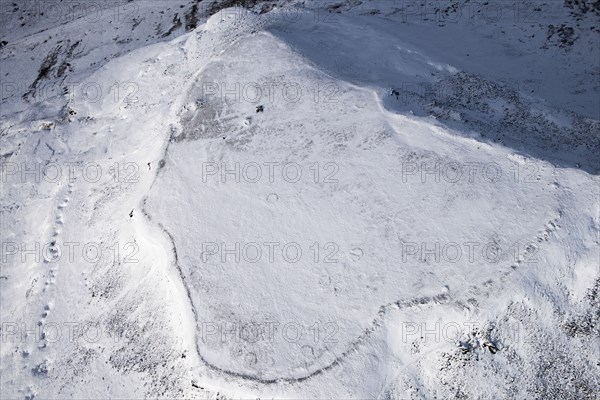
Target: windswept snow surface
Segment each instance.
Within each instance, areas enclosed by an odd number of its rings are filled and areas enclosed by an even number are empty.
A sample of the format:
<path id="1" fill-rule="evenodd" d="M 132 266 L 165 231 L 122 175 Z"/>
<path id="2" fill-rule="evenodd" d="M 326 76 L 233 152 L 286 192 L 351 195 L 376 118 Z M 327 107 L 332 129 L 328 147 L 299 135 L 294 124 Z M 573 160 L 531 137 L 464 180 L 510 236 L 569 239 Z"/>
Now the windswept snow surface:
<path id="1" fill-rule="evenodd" d="M 3 3 L 2 92 L 0 136 L 2 163 L 1 398 L 168 398 L 595 399 L 600 391 L 600 181 L 600 130 L 598 4 L 584 1 L 473 4 L 466 0 L 442 2 L 349 1 L 343 2 L 248 1 L 235 8 L 233 2 L 130 2 L 97 8 L 101 11 L 59 23 L 42 18 L 40 8 L 24 14 L 25 2 Z"/>

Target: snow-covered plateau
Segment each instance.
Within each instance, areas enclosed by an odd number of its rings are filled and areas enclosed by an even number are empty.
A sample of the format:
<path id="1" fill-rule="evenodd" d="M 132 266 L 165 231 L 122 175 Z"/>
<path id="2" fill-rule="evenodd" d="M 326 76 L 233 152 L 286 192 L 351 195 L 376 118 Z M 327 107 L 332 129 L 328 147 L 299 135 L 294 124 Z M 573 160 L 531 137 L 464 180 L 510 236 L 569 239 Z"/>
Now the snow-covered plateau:
<path id="1" fill-rule="evenodd" d="M 118 0 L 112 1 L 0 0 L 0 160 L 1 164 L 0 399 L 600 399 L 600 0 L 441 0 Z"/>

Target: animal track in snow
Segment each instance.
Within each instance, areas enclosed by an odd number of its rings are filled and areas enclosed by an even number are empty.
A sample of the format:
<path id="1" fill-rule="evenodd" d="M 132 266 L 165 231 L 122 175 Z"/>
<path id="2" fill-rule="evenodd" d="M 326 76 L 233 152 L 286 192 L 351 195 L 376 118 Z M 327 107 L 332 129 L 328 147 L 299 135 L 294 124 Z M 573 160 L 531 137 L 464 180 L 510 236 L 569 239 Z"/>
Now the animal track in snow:
<path id="1" fill-rule="evenodd" d="M 48 372 L 48 360 L 38 363 L 32 368 L 29 363 L 39 358 L 35 351 L 44 351 L 49 345 L 44 328 L 48 318 L 55 303 L 53 286 L 57 283 L 58 275 L 60 268 L 60 260 L 61 256 L 58 244 L 64 225 L 64 213 L 70 202 L 70 196 L 73 192 L 74 184 L 72 181 L 68 186 L 66 192 L 61 201 L 57 204 L 51 231 L 48 252 L 44 254 L 43 265 L 47 268 L 45 284 L 41 294 L 42 298 L 43 306 L 36 323 L 38 328 L 39 336 L 34 339 L 37 341 L 37 346 L 27 348 L 21 351 L 22 359 L 24 363 L 23 368 L 29 370 L 32 378 L 37 377 L 43 378 Z M 32 381 L 29 381 L 24 389 L 20 390 L 24 395 L 24 400 L 36 398 L 36 388 Z"/>

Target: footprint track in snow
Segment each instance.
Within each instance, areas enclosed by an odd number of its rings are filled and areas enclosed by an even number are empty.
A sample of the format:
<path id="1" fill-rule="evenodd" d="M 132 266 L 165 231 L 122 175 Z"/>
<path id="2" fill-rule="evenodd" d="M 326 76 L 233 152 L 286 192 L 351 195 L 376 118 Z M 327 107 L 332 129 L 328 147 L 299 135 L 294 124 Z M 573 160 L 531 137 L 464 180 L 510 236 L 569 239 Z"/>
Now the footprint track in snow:
<path id="1" fill-rule="evenodd" d="M 30 371 L 31 376 L 25 386 L 21 391 L 24 395 L 24 399 L 35 399 L 37 393 L 35 383 L 31 380 L 34 376 L 39 375 L 39 365 L 49 362 L 45 357 L 43 363 L 31 368 L 30 364 L 34 359 L 38 358 L 36 351 L 43 351 L 48 348 L 49 343 L 44 332 L 44 327 L 53 307 L 55 303 L 55 294 L 53 288 L 57 281 L 60 268 L 60 252 L 57 244 L 63 231 L 65 219 L 63 214 L 69 205 L 74 188 L 74 182 L 69 182 L 66 192 L 56 207 L 53 223 L 51 229 L 50 239 L 48 253 L 44 255 L 43 264 L 46 268 L 47 278 L 42 293 L 43 306 L 36 323 L 40 333 L 35 346 L 29 346 L 20 352 L 22 361 L 24 362 L 24 368 Z"/>

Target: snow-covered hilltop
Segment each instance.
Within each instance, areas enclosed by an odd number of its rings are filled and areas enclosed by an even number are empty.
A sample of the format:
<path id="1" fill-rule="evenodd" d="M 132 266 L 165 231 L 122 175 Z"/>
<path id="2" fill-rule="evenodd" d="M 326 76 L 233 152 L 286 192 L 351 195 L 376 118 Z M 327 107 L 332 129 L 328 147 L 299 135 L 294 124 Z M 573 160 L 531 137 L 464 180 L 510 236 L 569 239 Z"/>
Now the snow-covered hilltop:
<path id="1" fill-rule="evenodd" d="M 0 64 L 1 90 L 0 155 L 2 159 L 0 309 L 1 314 L 0 393 L 2 398 L 106 398 L 595 399 L 600 391 L 600 85 L 600 3 L 584 0 L 513 2 L 350 0 L 333 2 L 283 0 L 58 2 L 18 1 L 1 2 Z"/>

